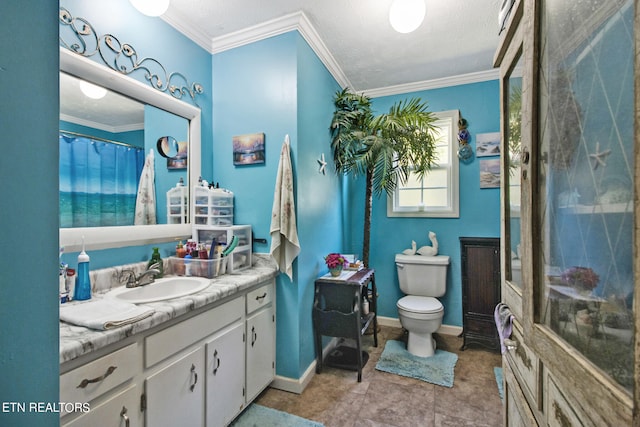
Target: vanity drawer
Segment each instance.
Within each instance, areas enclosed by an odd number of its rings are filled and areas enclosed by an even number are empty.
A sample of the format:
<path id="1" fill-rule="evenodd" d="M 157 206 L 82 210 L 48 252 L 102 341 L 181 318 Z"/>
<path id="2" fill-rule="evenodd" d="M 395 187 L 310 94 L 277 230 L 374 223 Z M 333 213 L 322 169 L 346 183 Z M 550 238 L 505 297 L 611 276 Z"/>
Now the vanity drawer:
<path id="1" fill-rule="evenodd" d="M 130 379 L 134 376 L 139 363 L 138 353 L 135 343 L 130 345 L 63 374 L 60 377 L 60 402 L 88 402 Z"/>
<path id="2" fill-rule="evenodd" d="M 275 298 L 275 288 L 270 281 L 269 284 L 258 288 L 252 291 L 247 294 L 247 301 L 246 305 L 247 315 L 261 308 L 269 305 Z"/>
<path id="3" fill-rule="evenodd" d="M 145 367 L 150 367 L 196 342 L 212 334 L 227 325 L 242 318 L 243 312 L 244 298 L 240 297 L 177 324 L 145 338 Z"/>
<path id="4" fill-rule="evenodd" d="M 141 426 L 142 422 L 139 408 L 140 404 L 140 394 L 134 384 L 125 390 L 115 395 L 106 401 L 96 406 L 91 406 L 89 411 L 74 419 L 68 423 L 63 422 L 62 427 L 85 427 L 89 426 L 112 427 L 122 427 L 127 426 L 132 427 Z M 130 422 L 127 424 L 127 418 Z"/>
<path id="5" fill-rule="evenodd" d="M 528 393 L 530 397 L 535 398 L 538 394 L 538 367 L 539 365 L 537 356 L 525 345 L 519 323 L 514 322 L 513 326 L 512 334 L 510 339 L 517 343 L 517 348 L 508 351 L 504 354 L 508 362 L 517 375 L 522 384 L 521 385 L 524 391 Z"/>

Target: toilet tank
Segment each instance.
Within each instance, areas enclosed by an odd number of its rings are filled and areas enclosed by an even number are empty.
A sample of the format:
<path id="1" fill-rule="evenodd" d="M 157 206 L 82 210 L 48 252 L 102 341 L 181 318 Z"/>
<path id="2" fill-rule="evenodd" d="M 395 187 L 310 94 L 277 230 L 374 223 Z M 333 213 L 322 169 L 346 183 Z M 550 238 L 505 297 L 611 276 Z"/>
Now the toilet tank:
<path id="1" fill-rule="evenodd" d="M 447 269 L 450 261 L 450 257 L 445 255 L 429 256 L 396 254 L 395 258 L 400 288 L 405 294 L 420 296 L 440 297 L 444 295 L 446 290 Z"/>

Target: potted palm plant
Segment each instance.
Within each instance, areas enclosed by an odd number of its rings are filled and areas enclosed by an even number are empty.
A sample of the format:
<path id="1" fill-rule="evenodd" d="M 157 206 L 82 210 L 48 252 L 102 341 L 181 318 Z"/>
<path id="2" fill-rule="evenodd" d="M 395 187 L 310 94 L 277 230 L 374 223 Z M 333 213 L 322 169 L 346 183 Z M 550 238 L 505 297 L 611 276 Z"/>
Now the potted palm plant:
<path id="1" fill-rule="evenodd" d="M 436 159 L 435 144 L 436 117 L 427 110 L 427 104 L 417 98 L 396 102 L 386 114 L 374 115 L 369 97 L 363 94 L 356 94 L 347 89 L 336 92 L 334 99 L 335 109 L 330 127 L 332 139 L 331 145 L 337 173 L 355 176 L 364 175 L 366 180 L 365 206 L 364 215 L 363 262 L 365 266 L 369 266 L 369 257 L 372 203 L 374 193 L 378 198 L 383 192 L 389 195 L 393 193 L 398 182 L 405 184 L 411 171 L 421 177 L 428 172 Z"/>

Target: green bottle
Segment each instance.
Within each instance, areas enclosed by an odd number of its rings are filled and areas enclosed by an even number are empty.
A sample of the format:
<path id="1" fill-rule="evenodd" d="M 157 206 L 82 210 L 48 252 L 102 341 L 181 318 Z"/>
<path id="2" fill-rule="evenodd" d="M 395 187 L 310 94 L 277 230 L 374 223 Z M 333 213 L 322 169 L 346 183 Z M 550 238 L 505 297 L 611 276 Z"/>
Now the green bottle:
<path id="1" fill-rule="evenodd" d="M 155 276 L 157 277 L 155 278 L 159 278 L 163 277 L 163 271 L 164 273 L 163 265 L 163 261 L 160 255 L 158 246 L 153 248 L 153 253 L 151 259 L 149 260 L 147 268 L 151 268 L 152 265 L 157 264 L 159 264 L 158 265 L 157 269 L 161 272 Z"/>

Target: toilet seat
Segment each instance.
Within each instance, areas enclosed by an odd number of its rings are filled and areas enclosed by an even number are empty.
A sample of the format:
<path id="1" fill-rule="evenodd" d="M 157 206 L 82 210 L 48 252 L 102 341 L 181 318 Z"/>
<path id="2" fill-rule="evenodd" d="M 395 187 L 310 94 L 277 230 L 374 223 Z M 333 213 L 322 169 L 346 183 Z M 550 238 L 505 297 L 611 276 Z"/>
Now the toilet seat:
<path id="1" fill-rule="evenodd" d="M 437 298 L 421 296 L 410 295 L 402 298 L 397 302 L 397 307 L 410 312 L 427 314 L 430 313 L 434 313 L 443 310 L 443 306 Z"/>
<path id="2" fill-rule="evenodd" d="M 436 298 L 432 297 L 417 296 L 411 295 L 401 298 L 397 303 L 397 307 L 399 311 L 402 311 L 403 315 L 409 318 L 426 320 L 438 318 L 443 316 L 444 308 L 440 301 Z"/>

